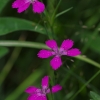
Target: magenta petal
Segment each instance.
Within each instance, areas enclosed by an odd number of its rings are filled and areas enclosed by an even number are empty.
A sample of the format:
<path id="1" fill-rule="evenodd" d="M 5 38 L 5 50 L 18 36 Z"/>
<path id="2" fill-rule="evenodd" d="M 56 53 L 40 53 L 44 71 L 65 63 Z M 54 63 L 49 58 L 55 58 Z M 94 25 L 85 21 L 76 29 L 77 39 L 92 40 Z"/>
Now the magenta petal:
<path id="1" fill-rule="evenodd" d="M 62 48 L 66 50 L 70 49 L 73 45 L 73 41 L 69 39 L 65 40 L 62 42 L 60 49 L 61 48 Z"/>
<path id="2" fill-rule="evenodd" d="M 47 42 L 46 40 L 46 45 L 52 49 L 54 50 L 59 48 L 58 47 L 57 44 L 55 40 L 48 40 Z"/>
<path id="3" fill-rule="evenodd" d="M 12 3 L 12 8 L 17 8 L 22 5 L 22 1 L 21 0 L 17 0 Z"/>
<path id="4" fill-rule="evenodd" d="M 75 48 L 68 50 L 67 53 L 68 56 L 77 56 L 81 54 L 81 51 L 79 49 Z"/>
<path id="5" fill-rule="evenodd" d="M 34 95 L 30 95 L 27 100 L 47 100 L 46 96 L 39 96 L 36 94 L 32 94 Z"/>
<path id="6" fill-rule="evenodd" d="M 35 92 L 38 88 L 33 86 L 29 86 L 25 91 L 27 93 L 31 94 Z"/>
<path id="7" fill-rule="evenodd" d="M 40 50 L 38 54 L 37 54 L 39 58 L 47 58 L 51 56 L 52 56 L 52 52 L 49 50 Z"/>
<path id="8" fill-rule="evenodd" d="M 42 87 L 48 87 L 49 83 L 49 76 L 44 76 L 42 79 Z"/>
<path id="9" fill-rule="evenodd" d="M 37 100 L 37 95 L 35 94 L 31 95 L 30 95 L 27 100 Z"/>
<path id="10" fill-rule="evenodd" d="M 60 57 L 56 57 L 56 55 L 50 62 L 50 64 L 54 70 L 57 70 L 62 64 L 61 58 Z"/>
<path id="11" fill-rule="evenodd" d="M 60 91 L 62 88 L 62 86 L 58 85 L 54 85 L 56 86 L 53 86 L 51 90 L 52 90 L 52 94 L 53 93 Z"/>
<path id="12" fill-rule="evenodd" d="M 28 3 L 25 3 L 21 6 L 18 8 L 18 13 L 20 13 L 24 11 L 30 6 L 30 2 L 26 2 Z"/>
<path id="13" fill-rule="evenodd" d="M 41 13 L 45 10 L 45 6 L 42 2 L 36 1 L 32 3 L 33 7 L 33 11 L 36 13 Z"/>

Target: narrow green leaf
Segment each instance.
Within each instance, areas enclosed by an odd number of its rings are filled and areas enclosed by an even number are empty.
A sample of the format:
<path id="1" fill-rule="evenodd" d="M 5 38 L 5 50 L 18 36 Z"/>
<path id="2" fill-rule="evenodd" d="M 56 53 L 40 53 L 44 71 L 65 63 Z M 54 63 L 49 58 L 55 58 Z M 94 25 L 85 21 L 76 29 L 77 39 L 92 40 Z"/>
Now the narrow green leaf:
<path id="1" fill-rule="evenodd" d="M 5 47 L 0 47 L 0 58 L 1 58 L 8 53 L 8 49 Z"/>
<path id="2" fill-rule="evenodd" d="M 46 32 L 44 28 L 45 27 L 43 27 L 40 25 L 30 21 L 22 19 L 16 18 L 7 17 L 5 18 L 0 18 L 0 35 L 3 35 L 8 34 L 15 31 L 22 30 L 27 30 L 41 33 L 42 34 L 46 34 Z"/>
<path id="3" fill-rule="evenodd" d="M 29 86 L 33 84 L 35 81 L 36 83 L 36 81 L 40 76 L 41 78 L 41 74 L 42 76 L 44 72 L 43 70 L 37 70 L 34 72 L 23 82 L 9 95 L 8 96 L 5 100 L 18 100 L 18 98 L 23 92 L 24 94 L 25 89 Z"/>
<path id="4" fill-rule="evenodd" d="M 90 95 L 93 100 L 100 100 L 100 95 L 99 95 L 92 91 L 90 91 Z"/>
<path id="5" fill-rule="evenodd" d="M 56 18 L 65 13 L 71 10 L 73 7 L 69 8 L 61 12 L 56 15 Z"/>
<path id="6" fill-rule="evenodd" d="M 41 49 L 39 48 L 44 49 L 51 49 L 49 48 L 45 45 L 45 44 L 33 42 L 29 42 L 19 41 L 5 40 L 1 40 L 3 41 L 0 41 L 0 46 L 6 46 L 11 47 L 9 46 L 23 47 L 36 48 Z M 96 62 L 91 59 L 88 58 L 81 55 L 79 56 L 74 57 L 76 58 L 83 61 L 95 66 L 96 67 L 100 68 L 100 64 Z"/>

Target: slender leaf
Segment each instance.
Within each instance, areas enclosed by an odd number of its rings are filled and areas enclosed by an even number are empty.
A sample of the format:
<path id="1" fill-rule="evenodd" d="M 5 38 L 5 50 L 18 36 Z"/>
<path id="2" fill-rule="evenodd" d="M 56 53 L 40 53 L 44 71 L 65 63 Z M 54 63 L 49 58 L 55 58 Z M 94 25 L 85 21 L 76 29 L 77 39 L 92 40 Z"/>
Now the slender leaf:
<path id="1" fill-rule="evenodd" d="M 31 74 L 30 75 L 29 77 L 16 88 L 5 100 L 19 100 L 17 98 L 24 92 L 27 87 L 31 85 L 35 82 L 36 82 L 37 79 L 42 75 L 43 75 L 44 71 L 40 70 L 37 70 Z"/>
<path id="2" fill-rule="evenodd" d="M 56 18 L 65 13 L 71 10 L 73 7 L 69 8 L 61 12 L 56 15 Z"/>
<path id="3" fill-rule="evenodd" d="M 44 28 L 44 27 L 41 26 L 33 22 L 27 20 L 16 18 L 7 17 L 5 18 L 0 18 L 0 35 L 3 35 L 8 34 L 15 31 L 22 30 L 27 30 L 41 33 L 42 34 L 46 34 L 46 32 Z"/>
<path id="4" fill-rule="evenodd" d="M 93 100 L 100 100 L 100 95 L 99 95 L 92 91 L 90 91 L 90 95 Z"/>

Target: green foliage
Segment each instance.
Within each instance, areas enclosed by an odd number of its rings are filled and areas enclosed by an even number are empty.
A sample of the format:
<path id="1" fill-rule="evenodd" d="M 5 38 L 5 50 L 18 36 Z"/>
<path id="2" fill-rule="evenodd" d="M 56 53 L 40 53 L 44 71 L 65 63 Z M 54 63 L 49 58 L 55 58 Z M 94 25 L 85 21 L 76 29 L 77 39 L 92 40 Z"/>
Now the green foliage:
<path id="1" fill-rule="evenodd" d="M 93 100 L 100 100 L 100 95 L 99 95 L 96 93 L 92 91 L 90 91 L 90 95 L 92 99 Z"/>
<path id="2" fill-rule="evenodd" d="M 0 47 L 0 58 L 1 58 L 7 54 L 9 50 L 5 47 Z"/>
<path id="3" fill-rule="evenodd" d="M 0 35 L 3 35 L 8 34 L 15 31 L 22 30 L 27 30 L 37 32 L 44 34 L 47 34 L 45 30 L 42 26 L 37 24 L 33 22 L 22 19 L 16 18 L 12 18 L 6 17 L 8 18 L 0 18 Z"/>
<path id="4" fill-rule="evenodd" d="M 10 0 L 1 0 L 0 3 L 0 13 L 6 5 Z"/>
<path id="5" fill-rule="evenodd" d="M 27 87 L 31 85 L 41 87 L 41 78 L 45 75 L 50 75 L 50 87 L 54 84 L 60 84 L 64 87 L 61 91 L 54 94 L 47 95 L 48 100 L 99 100 L 100 98 L 99 94 L 100 86 L 100 33 L 100 0 L 62 0 L 39 0 L 44 2 L 46 6 L 45 12 L 41 14 L 37 14 L 32 12 L 32 6 L 22 13 L 18 14 L 16 9 L 12 9 L 11 6 L 14 0 L 0 0 L 0 100 L 26 100 L 28 96 L 24 91 Z M 53 71 L 50 65 L 50 61 L 53 57 L 46 59 L 41 59 L 37 57 L 37 54 L 40 49 L 50 49 L 45 45 L 45 41 L 49 39 L 55 39 L 59 45 L 65 39 L 72 39 L 74 42 L 74 46 L 82 51 L 82 55 L 75 57 L 71 57 L 63 56 L 62 59 L 63 64 L 57 71 Z M 95 93 L 91 91 L 98 91 L 98 94 Z M 90 91 L 91 98 L 88 96 Z"/>

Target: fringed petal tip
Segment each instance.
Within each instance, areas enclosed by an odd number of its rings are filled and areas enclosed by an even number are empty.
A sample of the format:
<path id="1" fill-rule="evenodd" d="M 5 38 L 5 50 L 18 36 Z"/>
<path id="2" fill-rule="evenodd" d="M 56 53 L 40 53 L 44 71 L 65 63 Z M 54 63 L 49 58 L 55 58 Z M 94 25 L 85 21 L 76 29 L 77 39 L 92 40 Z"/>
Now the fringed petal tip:
<path id="1" fill-rule="evenodd" d="M 54 57 L 50 62 L 50 64 L 52 68 L 52 69 L 57 70 L 62 64 L 61 58 L 59 57 Z"/>
<path id="2" fill-rule="evenodd" d="M 74 43 L 72 40 L 68 39 L 67 39 L 63 41 L 60 48 L 62 48 L 66 50 L 70 49 L 72 47 Z"/>
<path id="3" fill-rule="evenodd" d="M 45 5 L 41 2 L 37 1 L 33 3 L 32 2 L 33 7 L 33 11 L 36 13 L 40 13 L 39 14 L 43 12 L 45 9 Z"/>
<path id="4" fill-rule="evenodd" d="M 12 4 L 12 8 L 17 8 L 21 5 L 18 4 L 21 4 L 17 1 L 14 1 Z"/>
<path id="5" fill-rule="evenodd" d="M 21 5 L 18 9 L 18 13 L 20 13 L 24 11 L 30 6 L 30 2 L 27 3 L 25 3 L 22 7 Z"/>
<path id="6" fill-rule="evenodd" d="M 39 51 L 37 55 L 38 55 L 39 58 L 47 58 L 53 55 L 51 51 L 47 50 L 43 50 L 43 49 Z"/>
<path id="7" fill-rule="evenodd" d="M 81 54 L 81 51 L 79 49 L 75 48 L 68 50 L 67 53 L 68 56 L 77 56 Z"/>
<path id="8" fill-rule="evenodd" d="M 46 45 L 52 49 L 58 49 L 58 48 L 57 44 L 55 40 L 47 40 L 46 43 Z"/>
<path id="9" fill-rule="evenodd" d="M 57 85 L 53 86 L 51 90 L 52 90 L 52 94 L 53 93 L 60 91 L 62 89 L 62 85 L 61 87 L 58 83 Z"/>
<path id="10" fill-rule="evenodd" d="M 28 86 L 30 87 L 26 88 L 25 92 L 31 94 L 33 94 L 38 88 L 34 86 Z"/>

